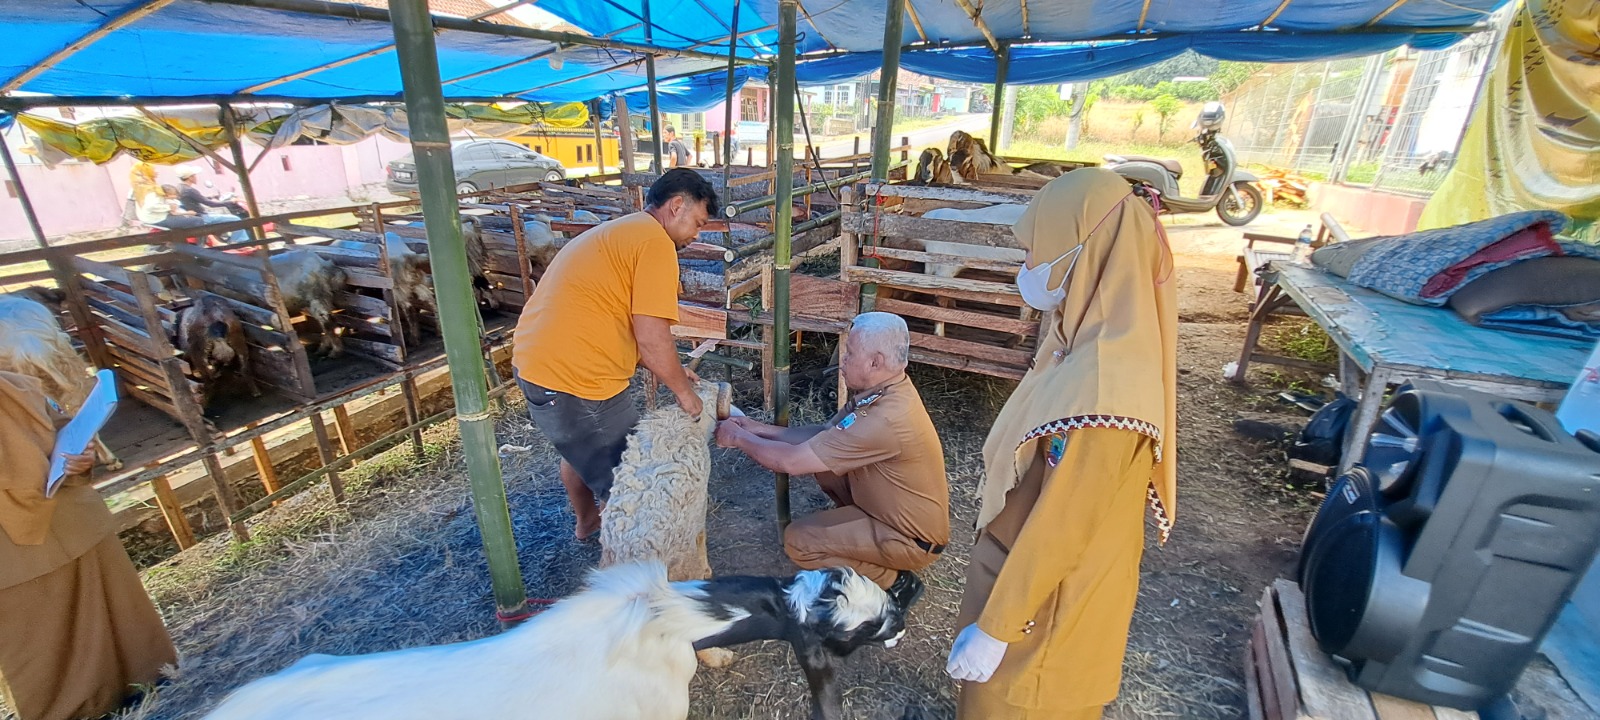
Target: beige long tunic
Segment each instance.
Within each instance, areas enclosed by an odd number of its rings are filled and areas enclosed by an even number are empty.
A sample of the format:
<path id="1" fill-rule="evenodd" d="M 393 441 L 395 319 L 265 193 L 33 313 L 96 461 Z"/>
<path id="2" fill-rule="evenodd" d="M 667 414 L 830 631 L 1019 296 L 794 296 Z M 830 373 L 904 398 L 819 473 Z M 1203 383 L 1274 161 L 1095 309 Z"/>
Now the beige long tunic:
<path id="1" fill-rule="evenodd" d="M 37 380 L 0 371 L 0 525 L 0 693 L 21 720 L 62 720 L 97 717 L 118 709 L 136 685 L 156 682 L 162 666 L 176 662 L 176 653 L 158 614 L 115 532 L 109 509 L 84 477 L 69 478 L 52 498 L 42 492 L 56 431 L 54 415 Z"/>

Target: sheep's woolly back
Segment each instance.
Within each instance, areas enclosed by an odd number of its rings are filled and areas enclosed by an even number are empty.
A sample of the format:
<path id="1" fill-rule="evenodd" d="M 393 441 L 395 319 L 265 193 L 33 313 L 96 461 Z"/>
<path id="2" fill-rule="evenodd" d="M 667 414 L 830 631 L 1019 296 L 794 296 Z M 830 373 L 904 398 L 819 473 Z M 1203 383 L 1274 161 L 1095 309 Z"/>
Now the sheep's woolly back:
<path id="1" fill-rule="evenodd" d="M 704 404 L 700 418 L 691 418 L 675 404 L 663 406 L 644 414 L 632 434 L 615 473 L 610 498 L 602 514 L 602 567 L 628 562 L 658 560 L 666 564 L 669 578 L 676 581 L 710 577 L 704 538 L 710 459 L 709 443 L 716 426 L 717 386 L 703 381 L 695 387 Z"/>
<path id="2" fill-rule="evenodd" d="M 0 365 L 1 369 L 38 378 L 43 384 L 47 394 L 66 409 L 75 409 L 84 400 L 92 386 L 86 363 L 73 348 L 69 336 L 62 330 L 50 310 L 37 302 L 17 297 L 0 295 Z"/>

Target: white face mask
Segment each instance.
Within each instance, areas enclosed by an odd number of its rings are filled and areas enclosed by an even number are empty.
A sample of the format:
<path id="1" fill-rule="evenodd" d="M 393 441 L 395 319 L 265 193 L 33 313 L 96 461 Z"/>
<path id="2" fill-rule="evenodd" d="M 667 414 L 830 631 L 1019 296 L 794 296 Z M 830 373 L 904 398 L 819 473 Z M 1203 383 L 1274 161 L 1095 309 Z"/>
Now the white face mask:
<path id="1" fill-rule="evenodd" d="M 1084 246 L 1079 245 L 1056 259 L 1031 268 L 1024 265 L 1018 271 L 1016 281 L 1021 296 L 1028 305 L 1042 312 L 1051 310 L 1059 306 L 1066 296 L 1066 283 Z M 1071 261 L 1060 285 L 1052 290 L 1047 287 L 1053 266 L 1070 256 Z"/>

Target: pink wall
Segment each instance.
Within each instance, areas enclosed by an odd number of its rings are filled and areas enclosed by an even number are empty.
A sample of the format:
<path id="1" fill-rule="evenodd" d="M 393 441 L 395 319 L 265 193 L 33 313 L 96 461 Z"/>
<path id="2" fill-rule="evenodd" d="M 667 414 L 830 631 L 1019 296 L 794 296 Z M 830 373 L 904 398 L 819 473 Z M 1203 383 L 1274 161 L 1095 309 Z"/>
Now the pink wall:
<path id="1" fill-rule="evenodd" d="M 299 200 L 325 201 L 326 206 L 347 204 L 355 188 L 384 182 L 386 164 L 411 152 L 408 144 L 377 137 L 349 146 L 294 146 L 272 150 L 250 175 L 260 203 L 268 204 Z M 113 230 L 121 226 L 124 205 L 130 191 L 129 172 L 134 160 L 124 154 L 100 167 L 86 162 L 67 162 L 48 169 L 12 147 L 19 164 L 19 172 L 47 235 L 53 238 L 74 233 Z M 205 157 L 176 166 L 157 166 L 158 182 L 176 185 L 179 166 L 195 169 L 200 183 L 211 182 L 206 194 L 240 193 L 239 182 L 232 172 Z M 0 194 L 0 251 L 33 246 L 33 238 L 10 184 Z M 247 164 L 256 161 L 260 148 L 246 144 Z"/>
<path id="2" fill-rule="evenodd" d="M 126 168 L 123 172 L 123 188 L 120 195 L 106 169 L 90 164 L 71 163 L 49 170 L 38 164 L 19 165 L 19 174 L 47 235 L 58 235 L 120 226 L 123 206 L 118 199 L 126 194 Z M 7 179 L 5 190 L 0 196 L 0 243 L 7 241 L 24 241 L 31 247 L 33 240 L 14 189 Z"/>
<path id="3" fill-rule="evenodd" d="M 1312 208 L 1317 211 L 1331 213 L 1341 224 L 1369 233 L 1381 235 L 1397 235 L 1414 231 L 1426 203 L 1425 199 L 1360 188 L 1320 183 L 1313 183 L 1309 193 Z"/>

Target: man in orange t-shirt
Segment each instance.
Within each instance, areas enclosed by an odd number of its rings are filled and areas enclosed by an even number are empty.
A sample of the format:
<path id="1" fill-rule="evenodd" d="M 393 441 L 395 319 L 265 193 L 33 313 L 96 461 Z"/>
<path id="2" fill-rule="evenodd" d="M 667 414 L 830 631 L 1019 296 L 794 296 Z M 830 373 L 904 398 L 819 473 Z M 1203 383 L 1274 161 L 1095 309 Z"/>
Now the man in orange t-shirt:
<path id="1" fill-rule="evenodd" d="M 560 475 L 576 517 L 575 534 L 581 541 L 600 529 L 599 504 L 608 498 L 614 471 L 639 415 L 626 390 L 638 364 L 645 366 L 671 391 L 686 412 L 698 417 L 703 405 L 693 389 L 693 375 L 680 364 L 670 327 L 678 320 L 679 269 L 676 252 L 689 245 L 719 208 L 715 190 L 707 180 L 690 169 L 670 169 L 647 191 L 645 211 L 605 222 L 576 237 L 556 254 L 523 310 L 514 334 L 514 366 L 533 421 L 561 454 Z"/>

